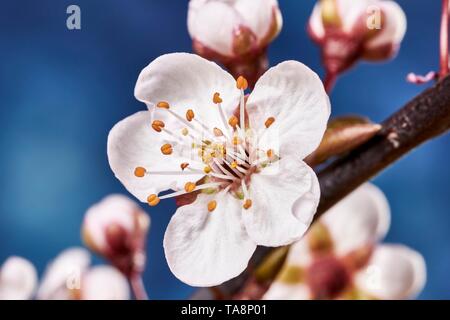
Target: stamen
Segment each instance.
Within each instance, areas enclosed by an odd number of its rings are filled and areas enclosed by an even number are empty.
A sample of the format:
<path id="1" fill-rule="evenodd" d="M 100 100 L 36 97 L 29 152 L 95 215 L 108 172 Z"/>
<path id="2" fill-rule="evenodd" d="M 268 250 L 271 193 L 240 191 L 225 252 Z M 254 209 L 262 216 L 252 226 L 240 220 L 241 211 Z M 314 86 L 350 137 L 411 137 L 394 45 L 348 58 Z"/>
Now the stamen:
<path id="1" fill-rule="evenodd" d="M 243 168 L 239 165 L 237 161 L 234 161 L 230 163 L 227 161 L 225 161 L 233 170 L 238 176 L 242 178 L 244 176 L 241 174 L 246 174 L 247 172 L 247 170 Z M 248 166 L 247 167 L 248 169 Z"/>
<path id="2" fill-rule="evenodd" d="M 268 128 L 275 122 L 275 118 L 273 117 L 269 117 L 265 122 L 265 127 Z"/>
<path id="3" fill-rule="evenodd" d="M 169 103 L 164 101 L 160 101 L 162 102 L 158 102 L 157 105 L 158 108 L 169 109 L 170 107 Z"/>
<path id="4" fill-rule="evenodd" d="M 239 120 L 238 119 L 237 117 L 233 115 L 233 116 L 230 117 L 228 121 L 228 123 L 232 128 L 236 128 L 237 125 Z"/>
<path id="5" fill-rule="evenodd" d="M 194 169 L 192 169 L 188 168 L 191 170 L 187 171 L 149 171 L 145 174 L 152 175 L 192 175 L 200 173 L 198 172 L 194 172 Z"/>
<path id="6" fill-rule="evenodd" d="M 203 135 L 203 132 L 194 126 L 188 121 L 186 119 L 170 109 L 169 103 L 164 101 L 160 101 L 162 102 L 158 102 L 157 107 L 159 108 L 166 109 L 169 113 L 170 114 L 182 123 L 201 136 Z M 182 134 L 186 136 L 187 134 L 188 136 L 188 131 L 186 134 L 186 130 L 183 129 Z M 191 135 L 189 136 L 194 139 L 196 138 Z"/>
<path id="7" fill-rule="evenodd" d="M 188 121 L 186 119 L 170 109 L 169 103 L 164 101 L 160 101 L 162 102 L 158 102 L 157 107 L 160 108 L 165 109 L 173 116 L 178 120 L 184 124 L 192 130 L 201 135 L 202 135 L 202 132 L 195 127 Z"/>
<path id="8" fill-rule="evenodd" d="M 148 196 L 147 201 L 150 206 L 157 206 L 155 205 L 159 204 L 160 200 L 156 194 L 150 194 L 152 195 Z"/>
<path id="9" fill-rule="evenodd" d="M 246 170 L 240 166 L 239 166 L 235 169 L 244 174 L 248 173 L 247 172 L 247 170 Z"/>
<path id="10" fill-rule="evenodd" d="M 141 178 L 145 176 L 146 174 L 146 169 L 142 167 L 136 167 L 134 173 L 135 176 Z"/>
<path id="11" fill-rule="evenodd" d="M 213 99 L 214 104 L 219 104 L 223 102 L 223 101 L 220 96 L 220 93 L 216 92 L 215 94 L 214 92 Z"/>
<path id="12" fill-rule="evenodd" d="M 196 188 L 192 191 L 198 191 L 200 190 L 213 188 L 218 187 L 224 183 L 222 182 L 217 182 L 213 183 L 209 183 L 200 185 L 195 187 Z M 158 198 L 161 200 L 162 200 L 190 193 L 191 192 L 187 192 L 183 189 L 184 190 L 177 191 L 170 194 L 167 194 Z"/>
<path id="13" fill-rule="evenodd" d="M 213 200 L 209 202 L 207 206 L 209 212 L 211 212 L 215 210 L 217 206 L 217 202 L 214 200 Z"/>
<path id="14" fill-rule="evenodd" d="M 188 109 L 190 110 L 187 110 L 186 114 L 186 118 L 190 123 L 194 118 L 195 117 L 194 113 L 192 109 Z"/>
<path id="15" fill-rule="evenodd" d="M 267 157 L 262 157 L 264 158 L 257 158 L 256 160 L 252 162 L 252 166 L 256 167 L 264 163 L 270 163 L 271 161 L 271 159 Z"/>
<path id="16" fill-rule="evenodd" d="M 160 120 L 154 120 L 152 123 L 152 127 L 155 131 L 160 132 L 163 130 L 161 129 L 165 127 L 165 126 L 164 122 Z"/>
<path id="17" fill-rule="evenodd" d="M 252 200 L 250 199 L 246 199 L 243 205 L 243 207 L 246 211 L 247 210 L 252 206 Z"/>
<path id="18" fill-rule="evenodd" d="M 208 165 L 209 166 L 205 166 L 204 170 L 203 168 L 204 173 L 209 174 L 212 170 L 212 168 Z"/>
<path id="19" fill-rule="evenodd" d="M 245 158 L 246 161 L 248 158 L 243 147 L 241 146 L 243 145 L 238 145 L 238 149 L 242 157 Z"/>
<path id="20" fill-rule="evenodd" d="M 185 191 L 188 193 L 189 193 L 195 190 L 196 186 L 196 184 L 191 182 L 187 182 L 184 187 Z"/>
<path id="21" fill-rule="evenodd" d="M 203 171 L 201 170 L 193 169 L 189 168 L 189 169 L 192 174 L 207 174 L 207 176 L 213 177 L 224 180 L 229 180 L 234 181 L 238 180 L 238 179 L 230 174 L 230 175 L 223 174 L 214 172 L 210 166 L 206 166 Z M 208 172 L 208 173 L 206 172 L 207 170 Z"/>
<path id="22" fill-rule="evenodd" d="M 183 136 L 187 136 L 189 133 L 188 129 L 187 128 L 183 128 L 181 132 Z"/>
<path id="23" fill-rule="evenodd" d="M 189 165 L 189 163 L 181 163 L 180 166 L 182 170 L 185 170 Z"/>
<path id="24" fill-rule="evenodd" d="M 168 108 L 166 108 L 169 113 L 170 114 L 182 123 L 188 127 L 192 130 L 196 132 L 201 136 L 202 134 L 202 132 L 195 127 L 188 121 L 184 118 L 175 112 Z"/>
<path id="25" fill-rule="evenodd" d="M 236 85 L 238 89 L 245 90 L 248 88 L 248 82 L 243 76 L 239 76 L 236 82 Z"/>
<path id="26" fill-rule="evenodd" d="M 213 159 L 213 160 L 216 165 L 222 172 L 224 174 L 229 178 L 230 178 L 237 179 L 235 178 L 234 178 L 233 174 L 220 164 L 220 163 L 217 159 Z"/>
<path id="27" fill-rule="evenodd" d="M 271 159 L 274 155 L 274 151 L 272 149 L 268 149 L 270 150 L 267 150 L 266 154 L 269 159 Z"/>
<path id="28" fill-rule="evenodd" d="M 237 86 L 239 90 L 240 88 L 240 126 L 243 128 L 245 128 L 245 94 L 244 89 L 245 91 L 248 87 L 248 83 L 247 81 L 243 76 L 239 77 L 237 81 Z"/>
<path id="29" fill-rule="evenodd" d="M 218 93 L 216 92 L 213 96 L 213 101 L 216 105 L 217 104 L 219 112 L 224 128 L 228 128 L 225 114 L 221 104 L 223 101 L 221 97 L 220 98 L 220 93 Z M 223 136 L 223 131 L 222 134 Z"/>
<path id="30" fill-rule="evenodd" d="M 240 163 L 238 164 L 248 168 L 249 166 L 245 161 L 245 159 L 241 157 L 241 153 L 237 154 L 237 150 L 231 149 L 232 148 L 227 148 L 226 151 L 227 151 L 227 155 L 231 157 L 233 159 L 238 161 Z"/>
<path id="31" fill-rule="evenodd" d="M 171 144 L 163 144 L 165 145 L 161 146 L 161 151 L 164 155 L 168 155 L 172 154 L 173 151 L 172 146 Z"/>
<path id="32" fill-rule="evenodd" d="M 223 136 L 223 131 L 218 128 L 214 128 L 213 130 L 214 134 L 216 137 L 220 137 Z"/>
<path id="33" fill-rule="evenodd" d="M 224 160 L 224 161 L 238 177 L 242 179 L 244 176 L 240 173 L 243 172 L 238 169 L 241 169 L 237 166 L 237 162 L 236 164 L 236 167 L 233 167 L 233 163 L 227 162 L 229 161 Z M 247 172 L 245 171 L 245 169 L 243 173 Z"/>
<path id="34" fill-rule="evenodd" d="M 232 144 L 235 145 L 239 145 L 241 142 L 239 138 L 240 137 L 234 136 L 232 140 Z"/>

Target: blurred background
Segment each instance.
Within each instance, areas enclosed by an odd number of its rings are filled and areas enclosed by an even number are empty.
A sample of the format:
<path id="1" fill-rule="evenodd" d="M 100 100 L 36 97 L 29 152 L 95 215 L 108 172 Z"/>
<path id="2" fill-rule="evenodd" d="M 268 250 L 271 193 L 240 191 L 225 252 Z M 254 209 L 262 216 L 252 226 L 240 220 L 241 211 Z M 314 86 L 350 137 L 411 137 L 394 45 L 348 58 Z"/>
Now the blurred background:
<path id="1" fill-rule="evenodd" d="M 146 107 L 133 98 L 133 90 L 139 71 L 160 54 L 179 51 L 191 52 L 191 44 L 186 25 L 187 1 L 147 0 L 77 0 L 73 1 L 55 0 L 3 0 L 0 12 L 0 190 L 0 264 L 10 255 L 20 255 L 32 261 L 41 273 L 48 261 L 66 247 L 82 244 L 79 231 L 85 209 L 110 193 L 128 193 L 111 173 L 106 156 L 107 133 L 117 121 Z M 449 169 L 450 139 L 448 135 L 431 142 L 410 154 L 375 179 L 390 201 L 392 212 L 392 225 L 386 241 L 405 244 L 422 252 L 429 268 L 427 284 L 419 299 L 450 299 L 450 213 L 449 204 L 450 174 Z M 341 78 L 331 97 L 333 115 L 357 113 L 369 116 L 374 121 L 381 121 L 425 88 L 405 83 L 405 76 L 411 71 L 422 73 L 438 69 L 438 44 L 441 1 L 399 0 L 408 17 L 408 31 L 398 58 L 386 64 L 361 64 Z M 184 299 L 195 290 L 183 284 L 170 273 L 165 260 L 162 245 L 163 234 L 176 205 L 165 200 L 160 206 L 151 209 L 143 205 L 153 220 L 148 243 L 148 265 L 144 279 L 151 299 Z M 322 74 L 318 50 L 305 33 L 306 24 L 315 0 L 279 0 L 284 19 L 284 29 L 270 49 L 270 60 L 272 65 L 287 59 L 299 60 Z M 81 30 L 70 31 L 66 27 L 66 7 L 75 3 L 81 7 Z"/>

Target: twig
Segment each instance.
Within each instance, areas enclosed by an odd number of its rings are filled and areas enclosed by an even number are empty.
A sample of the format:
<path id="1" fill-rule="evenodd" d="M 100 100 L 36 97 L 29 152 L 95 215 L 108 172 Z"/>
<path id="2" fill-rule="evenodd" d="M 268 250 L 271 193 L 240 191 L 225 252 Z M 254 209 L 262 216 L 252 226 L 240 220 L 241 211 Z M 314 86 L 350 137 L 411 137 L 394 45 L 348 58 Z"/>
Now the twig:
<path id="1" fill-rule="evenodd" d="M 442 0 L 442 17 L 441 21 L 440 40 L 440 77 L 443 78 L 449 74 L 449 0 Z"/>
<path id="2" fill-rule="evenodd" d="M 319 217 L 331 207 L 360 185 L 371 178 L 410 151 L 424 142 L 447 132 L 450 127 L 450 76 L 447 76 L 430 89 L 426 90 L 381 124 L 383 128 L 376 136 L 346 156 L 338 160 L 318 174 L 321 190 L 321 201 L 315 219 Z M 242 290 L 254 269 L 274 248 L 259 247 L 253 256 L 247 269 L 239 276 L 215 288 L 219 290 L 226 297 L 232 297 Z M 197 291 L 193 298 L 198 299 L 209 299 L 213 298 L 209 289 L 204 288 Z"/>

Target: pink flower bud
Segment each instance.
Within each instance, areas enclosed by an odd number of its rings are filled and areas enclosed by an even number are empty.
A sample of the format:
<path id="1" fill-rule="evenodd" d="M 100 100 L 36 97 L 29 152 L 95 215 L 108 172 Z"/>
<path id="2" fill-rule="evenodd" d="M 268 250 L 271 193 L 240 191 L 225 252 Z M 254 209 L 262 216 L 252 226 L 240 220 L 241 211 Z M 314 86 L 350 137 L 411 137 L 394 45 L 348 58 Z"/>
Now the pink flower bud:
<path id="1" fill-rule="evenodd" d="M 254 84 L 261 74 L 265 72 L 268 66 L 266 55 L 267 46 L 274 40 L 281 30 L 282 26 L 282 19 L 277 0 L 256 1 L 252 0 L 229 0 L 225 1 L 215 0 L 190 0 L 188 14 L 188 29 L 193 42 L 194 51 L 205 58 L 221 63 L 236 77 L 243 76 L 249 80 L 250 84 Z"/>
<path id="2" fill-rule="evenodd" d="M 130 290 L 127 280 L 124 275 L 112 266 L 100 266 L 90 267 L 91 258 L 89 253 L 86 249 L 75 247 L 66 249 L 48 264 L 42 277 L 36 296 L 37 300 L 126 300 L 130 298 Z"/>
<path id="3" fill-rule="evenodd" d="M 92 268 L 83 276 L 81 289 L 81 299 L 86 300 L 128 300 L 130 297 L 130 289 L 126 278 L 116 269 L 110 266 L 97 266 Z"/>
<path id="4" fill-rule="evenodd" d="M 15 256 L 11 256 L 0 267 L 0 300 L 24 300 L 31 299 L 37 286 L 37 273 L 33 265 L 25 259 Z"/>
<path id="5" fill-rule="evenodd" d="M 323 60 L 327 73 L 338 74 L 348 69 L 359 59 L 374 61 L 379 61 L 391 58 L 396 54 L 406 31 L 406 18 L 404 12 L 396 2 L 389 0 L 321 0 L 316 4 L 309 22 L 309 35 L 321 46 Z"/>
<path id="6" fill-rule="evenodd" d="M 121 195 L 111 195 L 91 207 L 86 213 L 83 224 L 82 232 L 84 241 L 89 248 L 106 258 L 127 276 L 136 273 L 142 272 L 145 264 L 145 244 L 146 238 L 150 224 L 149 216 L 133 201 L 126 197 Z"/>

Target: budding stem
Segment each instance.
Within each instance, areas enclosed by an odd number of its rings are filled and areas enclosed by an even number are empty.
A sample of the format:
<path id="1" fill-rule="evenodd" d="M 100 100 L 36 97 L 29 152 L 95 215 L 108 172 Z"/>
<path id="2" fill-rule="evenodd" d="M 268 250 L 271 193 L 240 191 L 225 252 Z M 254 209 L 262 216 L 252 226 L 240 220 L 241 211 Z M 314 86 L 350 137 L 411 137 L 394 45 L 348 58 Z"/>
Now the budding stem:
<path id="1" fill-rule="evenodd" d="M 330 94 L 337 80 L 338 75 L 336 73 L 327 71 L 324 78 L 323 83 L 324 83 L 325 91 L 329 94 Z"/>
<path id="2" fill-rule="evenodd" d="M 144 285 L 143 282 L 141 274 L 137 273 L 133 274 L 134 275 L 129 276 L 129 281 L 134 295 L 136 300 L 148 300 L 148 296 Z"/>

